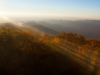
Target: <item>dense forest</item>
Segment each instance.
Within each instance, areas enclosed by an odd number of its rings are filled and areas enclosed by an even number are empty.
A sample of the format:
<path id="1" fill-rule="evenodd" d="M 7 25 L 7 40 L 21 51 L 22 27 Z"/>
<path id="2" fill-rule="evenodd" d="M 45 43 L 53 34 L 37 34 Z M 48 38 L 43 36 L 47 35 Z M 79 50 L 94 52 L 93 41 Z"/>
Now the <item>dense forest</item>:
<path id="1" fill-rule="evenodd" d="M 68 48 L 84 55 L 88 55 L 90 51 L 92 55 L 92 56 L 90 55 L 91 58 L 98 56 L 97 54 L 99 54 L 100 50 L 100 41 L 99 39 L 95 39 L 89 38 L 91 39 L 86 39 L 84 36 L 70 32 L 66 33 L 67 32 L 63 32 L 59 34 L 55 35 L 49 35 L 44 33 L 40 34 L 38 32 L 30 30 L 22 29 L 14 29 L 10 27 L 0 27 L 0 74 L 3 75 L 33 75 L 31 74 L 38 75 L 62 75 L 66 74 L 73 75 L 89 75 L 89 73 L 87 71 L 85 74 L 84 69 L 81 69 L 80 66 L 77 65 L 72 62 L 72 64 L 70 63 L 71 61 L 66 58 L 64 54 L 63 54 L 59 51 L 58 50 L 56 46 L 60 47 L 61 46 Z M 70 65 L 70 67 L 67 66 Z M 74 67 L 72 66 L 73 64 L 74 66 Z"/>

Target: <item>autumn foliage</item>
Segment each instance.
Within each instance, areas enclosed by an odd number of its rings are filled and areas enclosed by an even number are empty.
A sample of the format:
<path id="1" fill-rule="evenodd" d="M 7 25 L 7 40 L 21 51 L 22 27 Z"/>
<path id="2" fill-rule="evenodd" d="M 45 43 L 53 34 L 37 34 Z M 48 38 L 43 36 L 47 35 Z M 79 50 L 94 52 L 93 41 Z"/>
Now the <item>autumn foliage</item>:
<path id="1" fill-rule="evenodd" d="M 100 40 L 90 39 L 86 39 L 81 35 L 76 34 L 72 33 L 68 33 L 62 32 L 62 33 L 57 35 L 39 34 L 37 32 L 29 30 L 21 29 L 16 29 L 16 30 L 12 28 L 0 27 L 0 74 L 7 75 L 31 75 L 33 74 L 38 75 L 42 74 L 49 75 L 53 74 L 57 75 L 61 75 L 62 73 L 66 73 L 67 75 L 66 71 L 68 60 L 67 62 L 66 57 L 51 47 L 50 45 L 54 44 L 58 44 L 70 47 L 76 50 L 77 49 L 86 50 L 91 49 L 92 51 L 96 50 L 100 50 Z M 73 73 L 75 73 L 74 71 Z"/>

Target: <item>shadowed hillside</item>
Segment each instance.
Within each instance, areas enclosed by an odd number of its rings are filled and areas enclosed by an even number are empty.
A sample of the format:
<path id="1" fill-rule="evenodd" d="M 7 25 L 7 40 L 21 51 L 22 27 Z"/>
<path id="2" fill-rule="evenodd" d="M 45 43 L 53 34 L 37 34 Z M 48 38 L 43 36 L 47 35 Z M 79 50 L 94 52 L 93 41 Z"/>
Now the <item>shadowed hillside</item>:
<path id="1" fill-rule="evenodd" d="M 91 72 L 90 72 L 80 65 L 74 61 L 73 61 L 65 55 L 63 54 L 62 49 L 59 48 L 55 46 L 53 42 L 54 42 L 58 41 L 55 39 L 58 37 L 44 34 L 43 35 L 39 35 L 35 32 L 31 33 L 33 32 L 25 30 L 19 30 L 21 29 L 16 30 L 12 28 L 6 27 L 0 27 L 0 74 L 3 75 L 33 75 L 31 74 L 40 75 L 63 75 L 61 74 L 66 75 L 66 74 L 69 75 L 92 75 Z M 52 43 L 50 43 L 50 41 L 52 38 Z M 45 38 L 43 37 L 46 36 Z"/>

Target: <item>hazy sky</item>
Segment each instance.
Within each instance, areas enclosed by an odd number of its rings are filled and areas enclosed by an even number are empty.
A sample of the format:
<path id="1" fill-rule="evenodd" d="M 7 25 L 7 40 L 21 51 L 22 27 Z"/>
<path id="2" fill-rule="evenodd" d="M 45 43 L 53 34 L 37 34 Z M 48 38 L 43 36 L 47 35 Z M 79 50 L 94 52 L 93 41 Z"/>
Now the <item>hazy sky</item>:
<path id="1" fill-rule="evenodd" d="M 78 18 L 93 19 L 100 19 L 100 0 L 0 0 L 0 15 L 4 15 L 2 16 L 6 19 L 8 17 L 12 17 L 16 18 L 20 17 L 24 17 L 39 18 L 51 18 L 49 19 L 56 18 L 54 19 L 58 18 L 56 19 L 60 18 L 58 19 L 74 18 Z"/>

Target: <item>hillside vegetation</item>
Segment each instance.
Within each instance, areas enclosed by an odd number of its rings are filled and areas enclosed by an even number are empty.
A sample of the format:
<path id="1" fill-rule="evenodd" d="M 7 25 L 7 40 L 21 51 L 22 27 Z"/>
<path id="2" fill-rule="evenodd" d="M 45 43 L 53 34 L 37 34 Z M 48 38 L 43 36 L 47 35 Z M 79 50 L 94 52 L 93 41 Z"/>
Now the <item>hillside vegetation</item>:
<path id="1" fill-rule="evenodd" d="M 82 71 L 84 70 L 79 67 L 81 66 L 78 66 L 65 57 L 65 55 L 64 55 L 58 51 L 57 50 L 59 49 L 55 49 L 51 47 L 54 44 L 62 45 L 70 48 L 79 52 L 83 52 L 83 54 L 87 53 L 88 55 L 87 51 L 98 52 L 100 51 L 100 40 L 94 39 L 86 39 L 81 35 L 76 34 L 72 33 L 67 33 L 63 32 L 60 34 L 53 36 L 54 35 L 40 34 L 36 33 L 38 32 L 23 29 L 23 30 L 18 29 L 16 30 L 12 28 L 6 27 L 0 27 L 0 74 L 3 75 L 33 75 L 31 74 L 38 75 L 43 75 L 41 74 L 48 75 L 56 75 L 67 74 L 72 75 L 70 74 L 79 75 L 86 75 Z M 53 47 L 55 47 L 54 45 Z M 87 75 L 89 75 L 88 73 Z M 72 67 L 73 66 L 75 67 Z"/>

